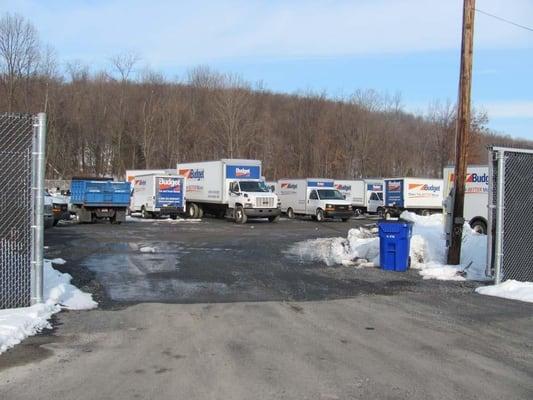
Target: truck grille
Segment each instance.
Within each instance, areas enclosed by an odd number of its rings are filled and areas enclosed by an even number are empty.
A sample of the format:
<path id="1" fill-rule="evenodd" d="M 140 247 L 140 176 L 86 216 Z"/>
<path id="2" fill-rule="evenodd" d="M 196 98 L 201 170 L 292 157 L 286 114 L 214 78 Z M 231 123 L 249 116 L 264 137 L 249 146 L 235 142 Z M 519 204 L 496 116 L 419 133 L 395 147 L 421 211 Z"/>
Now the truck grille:
<path id="1" fill-rule="evenodd" d="M 335 205 L 335 207 L 334 207 L 336 211 L 347 211 L 349 210 L 349 206 L 345 205 Z"/>
<path id="2" fill-rule="evenodd" d="M 256 200 L 256 207 L 259 208 L 273 208 L 274 206 L 274 198 L 270 197 L 257 197 Z"/>

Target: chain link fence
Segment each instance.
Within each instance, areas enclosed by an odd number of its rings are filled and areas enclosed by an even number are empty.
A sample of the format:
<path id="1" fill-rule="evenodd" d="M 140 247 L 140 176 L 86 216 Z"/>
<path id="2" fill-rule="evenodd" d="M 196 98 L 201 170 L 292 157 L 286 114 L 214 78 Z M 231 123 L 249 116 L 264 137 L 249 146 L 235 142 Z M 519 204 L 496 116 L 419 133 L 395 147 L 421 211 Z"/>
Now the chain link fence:
<path id="1" fill-rule="evenodd" d="M 496 283 L 512 279 L 520 281 L 533 281 L 533 216 L 530 211 L 533 204 L 533 151 L 518 149 L 494 147 L 489 150 L 490 169 L 489 202 L 489 215 L 488 272 L 494 275 Z"/>
<path id="2" fill-rule="evenodd" d="M 38 178 L 37 171 L 44 155 L 38 145 L 44 144 L 44 140 L 39 140 L 38 135 L 42 126 L 37 118 L 31 115 L 0 114 L 0 309 L 30 306 L 32 302 L 42 300 L 42 212 L 36 208 L 43 205 L 42 185 Z"/>

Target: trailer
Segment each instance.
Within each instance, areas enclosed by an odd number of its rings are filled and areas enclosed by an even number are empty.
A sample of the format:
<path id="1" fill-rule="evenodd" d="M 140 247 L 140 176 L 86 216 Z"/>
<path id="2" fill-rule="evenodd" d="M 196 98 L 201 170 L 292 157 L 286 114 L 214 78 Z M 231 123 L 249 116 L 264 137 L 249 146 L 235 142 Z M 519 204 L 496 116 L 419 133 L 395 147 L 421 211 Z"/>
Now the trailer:
<path id="1" fill-rule="evenodd" d="M 330 179 L 314 178 L 307 179 L 282 179 L 278 181 L 277 188 L 277 193 L 281 202 L 281 210 L 291 219 L 298 215 L 303 216 L 311 216 L 313 220 L 321 222 L 328 218 L 339 218 L 344 222 L 348 221 L 353 214 L 350 201 L 345 200 L 344 195 L 334 187 L 334 180 Z"/>
<path id="2" fill-rule="evenodd" d="M 345 197 L 346 200 L 351 202 L 352 209 L 357 216 L 363 213 L 377 213 L 379 209 L 383 207 L 383 180 L 377 179 L 364 179 L 362 180 L 335 180 L 334 183 L 335 188 L 341 192 Z"/>
<path id="3" fill-rule="evenodd" d="M 423 215 L 428 215 L 442 212 L 443 204 L 443 181 L 439 179 L 415 178 L 393 178 L 384 180 L 384 207 L 378 212 L 386 217 L 397 217 L 404 211 L 411 211 Z"/>
<path id="4" fill-rule="evenodd" d="M 471 165 L 467 167 L 467 173 L 465 183 L 464 209 L 463 214 L 464 219 L 470 224 L 471 228 L 480 233 L 487 234 L 488 213 L 489 169 L 487 165 Z M 444 195 L 449 197 L 445 203 L 445 207 L 449 208 L 453 207 L 453 201 L 451 201 L 450 193 L 453 187 L 454 179 L 454 166 L 448 166 L 443 169 L 444 189 Z"/>
<path id="5" fill-rule="evenodd" d="M 99 219 L 109 219 L 111 223 L 119 224 L 125 220 L 126 215 L 126 211 L 130 203 L 130 182 L 115 182 L 107 178 L 73 178 L 71 184 L 71 200 L 73 212 L 77 215 L 78 221 L 82 223 L 95 222 Z"/>
<path id="6" fill-rule="evenodd" d="M 279 207 L 278 198 L 267 186 L 261 176 L 261 161 L 257 160 L 235 159 L 223 159 L 215 161 L 181 163 L 177 164 L 178 175 L 186 177 L 186 213 L 189 218 L 201 218 L 205 212 L 220 218 L 230 218 L 239 223 L 246 223 L 248 218 L 267 218 L 271 222 L 277 222 L 281 213 Z"/>
<path id="7" fill-rule="evenodd" d="M 130 209 L 131 213 L 140 212 L 143 218 L 157 218 L 164 215 L 168 215 L 171 219 L 176 219 L 179 214 L 184 214 L 186 205 L 185 198 L 185 178 L 174 174 L 149 173 L 136 175 L 132 182 L 133 186 Z"/>

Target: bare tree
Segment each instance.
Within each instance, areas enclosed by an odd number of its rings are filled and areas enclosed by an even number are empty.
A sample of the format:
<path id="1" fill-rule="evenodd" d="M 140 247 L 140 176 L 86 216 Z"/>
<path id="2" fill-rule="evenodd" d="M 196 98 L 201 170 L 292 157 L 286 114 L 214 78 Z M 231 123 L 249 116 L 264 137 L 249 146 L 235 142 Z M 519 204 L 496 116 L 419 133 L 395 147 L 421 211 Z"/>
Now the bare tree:
<path id="1" fill-rule="evenodd" d="M 16 89 L 24 79 L 28 80 L 36 70 L 39 62 L 39 41 L 37 31 L 31 23 L 26 21 L 23 17 L 17 14 L 12 15 L 8 13 L 0 17 L 0 64 L 1 80 L 3 85 L 6 89 L 7 107 L 8 113 L 13 110 Z"/>

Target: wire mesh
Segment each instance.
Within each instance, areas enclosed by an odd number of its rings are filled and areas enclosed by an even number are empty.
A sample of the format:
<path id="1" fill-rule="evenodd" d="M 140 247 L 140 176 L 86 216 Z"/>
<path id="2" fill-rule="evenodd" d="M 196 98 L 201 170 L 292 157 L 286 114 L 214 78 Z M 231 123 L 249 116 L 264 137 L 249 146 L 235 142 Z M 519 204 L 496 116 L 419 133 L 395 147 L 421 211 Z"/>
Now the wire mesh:
<path id="1" fill-rule="evenodd" d="M 501 281 L 512 279 L 520 281 L 533 281 L 533 216 L 530 211 L 533 203 L 533 153 L 516 151 L 505 151 L 505 176 L 497 178 L 504 179 L 503 201 L 504 209 L 503 226 L 501 231 L 502 239 L 502 248 Z"/>
<path id="2" fill-rule="evenodd" d="M 32 226 L 33 207 L 31 187 L 32 177 L 33 117 L 29 115 L 0 114 L 0 309 L 30 306 L 31 297 Z"/>

